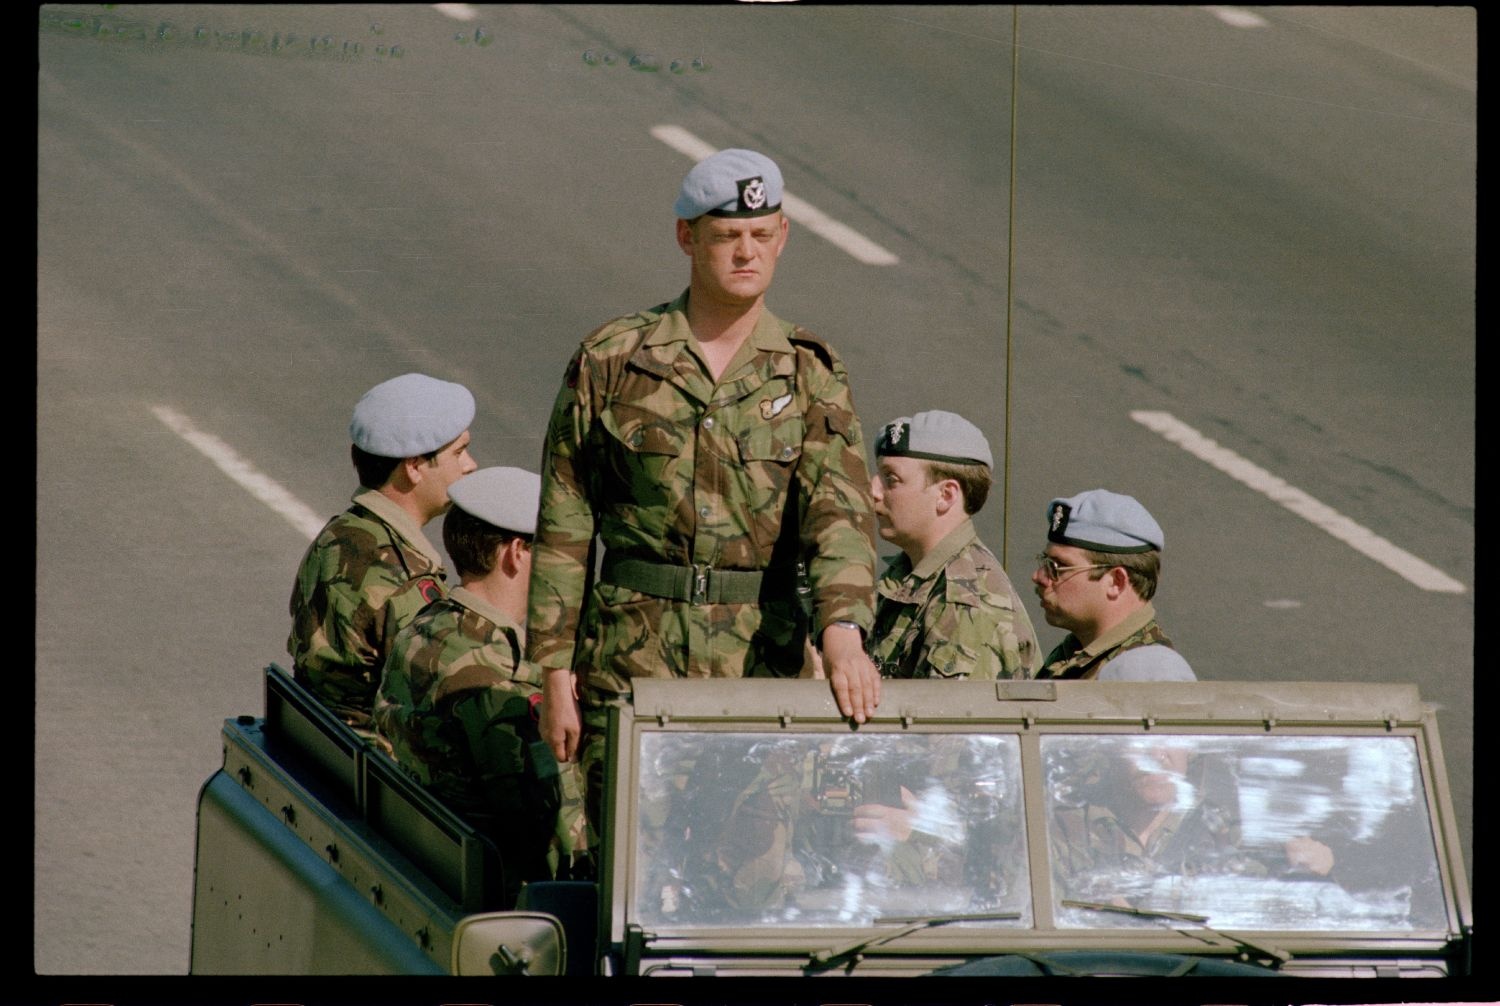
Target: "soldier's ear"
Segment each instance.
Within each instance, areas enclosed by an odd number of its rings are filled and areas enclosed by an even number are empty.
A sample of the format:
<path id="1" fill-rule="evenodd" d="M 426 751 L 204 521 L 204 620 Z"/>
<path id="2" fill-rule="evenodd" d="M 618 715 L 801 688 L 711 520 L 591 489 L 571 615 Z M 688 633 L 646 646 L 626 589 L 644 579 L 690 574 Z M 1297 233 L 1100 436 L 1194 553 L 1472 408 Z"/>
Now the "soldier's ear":
<path id="1" fill-rule="evenodd" d="M 676 221 L 675 235 L 680 248 L 685 254 L 691 256 L 695 239 L 692 223 L 679 217 Z"/>
<path id="2" fill-rule="evenodd" d="M 524 563 L 529 556 L 530 544 L 522 538 L 510 538 L 497 546 L 496 564 L 510 575 L 517 575 L 522 569 Z"/>
<path id="3" fill-rule="evenodd" d="M 1131 586 L 1128 571 L 1122 566 L 1112 566 L 1105 573 L 1110 582 L 1110 590 L 1111 596 L 1122 596 L 1131 590 Z"/>
<path id="4" fill-rule="evenodd" d="M 395 467 L 387 483 L 404 492 L 408 492 L 421 482 L 424 475 L 426 463 L 421 456 L 402 459 Z"/>
<path id="5" fill-rule="evenodd" d="M 939 515 L 945 514 L 956 506 L 961 508 L 963 504 L 962 491 L 957 481 L 953 479 L 941 479 L 938 484 L 938 506 L 937 511 Z"/>

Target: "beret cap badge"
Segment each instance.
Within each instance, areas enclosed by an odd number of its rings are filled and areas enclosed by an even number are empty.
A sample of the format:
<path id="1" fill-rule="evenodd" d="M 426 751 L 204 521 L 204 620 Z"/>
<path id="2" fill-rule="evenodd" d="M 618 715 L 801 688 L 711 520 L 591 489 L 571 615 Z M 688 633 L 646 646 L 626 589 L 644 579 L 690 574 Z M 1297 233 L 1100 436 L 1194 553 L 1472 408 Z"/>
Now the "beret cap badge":
<path id="1" fill-rule="evenodd" d="M 904 451 L 908 444 L 909 424 L 903 420 L 897 420 L 887 424 L 884 428 L 879 445 L 882 449 L 897 452 Z"/>
<path id="2" fill-rule="evenodd" d="M 1129 496 L 1097 488 L 1068 498 L 1057 498 L 1049 502 L 1046 512 L 1049 524 L 1048 541 L 1108 553 L 1135 553 L 1163 550 L 1164 537 L 1160 525 L 1137 500 Z"/>
<path id="3" fill-rule="evenodd" d="M 729 148 L 712 154 L 697 163 L 684 177 L 673 212 L 679 219 L 692 220 L 705 214 L 718 217 L 745 218 L 772 214 L 780 210 L 784 188 L 781 171 L 774 161 L 760 153 L 739 148 Z"/>
<path id="4" fill-rule="evenodd" d="M 993 467 L 993 456 L 987 440 L 977 426 L 957 414 L 940 410 L 928 410 L 887 423 L 876 445 L 877 456 L 904 456 L 950 464 L 975 464 Z"/>
<path id="5" fill-rule="evenodd" d="M 741 211 L 754 211 L 763 208 L 766 204 L 767 198 L 764 180 L 758 176 L 737 181 L 739 193 L 739 207 Z"/>

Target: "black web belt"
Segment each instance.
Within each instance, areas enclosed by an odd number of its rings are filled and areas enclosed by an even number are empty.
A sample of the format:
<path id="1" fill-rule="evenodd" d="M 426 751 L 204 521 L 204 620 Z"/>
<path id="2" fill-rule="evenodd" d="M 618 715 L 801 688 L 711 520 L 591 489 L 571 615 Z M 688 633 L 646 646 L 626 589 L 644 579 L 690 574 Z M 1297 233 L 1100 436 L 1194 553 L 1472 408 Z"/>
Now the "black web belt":
<path id="1" fill-rule="evenodd" d="M 790 597 L 796 584 L 792 568 L 775 568 L 758 571 L 728 570 L 716 569 L 706 564 L 679 566 L 626 557 L 612 557 L 606 554 L 601 569 L 601 581 L 653 596 L 695 604 L 716 603 L 745 603 L 759 600 L 765 587 L 775 590 L 784 590 Z"/>

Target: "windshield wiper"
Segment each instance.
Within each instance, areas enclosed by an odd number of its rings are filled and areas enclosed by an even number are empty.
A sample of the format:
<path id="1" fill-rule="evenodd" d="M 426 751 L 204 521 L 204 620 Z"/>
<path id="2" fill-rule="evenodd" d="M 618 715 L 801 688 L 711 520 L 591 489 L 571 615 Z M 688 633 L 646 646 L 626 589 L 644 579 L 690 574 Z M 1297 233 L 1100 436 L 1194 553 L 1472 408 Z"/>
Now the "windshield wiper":
<path id="1" fill-rule="evenodd" d="M 1080 901 L 1064 899 L 1060 902 L 1063 907 L 1067 907 L 1129 915 L 1137 917 L 1190 922 L 1201 926 L 1204 932 L 1235 945 L 1243 956 L 1246 949 L 1268 955 L 1284 963 L 1293 957 L 1290 953 L 1274 946 L 1257 944 L 1237 936 L 1208 927 L 1209 916 L 1153 909 L 1147 909 L 1103 903 Z M 1173 926 L 1174 931 L 1214 946 L 1214 941 L 1207 939 L 1192 930 Z"/>
<path id="2" fill-rule="evenodd" d="M 876 936 L 868 937 L 841 949 L 828 949 L 814 952 L 811 956 L 811 963 L 821 966 L 833 966 L 858 955 L 870 948 L 890 942 L 925 928 L 958 922 L 979 921 L 1014 921 L 1021 918 L 1021 912 L 1001 912 L 997 913 L 977 913 L 922 916 L 887 916 L 874 918 L 872 925 L 893 924 L 902 925 L 902 929 Z"/>

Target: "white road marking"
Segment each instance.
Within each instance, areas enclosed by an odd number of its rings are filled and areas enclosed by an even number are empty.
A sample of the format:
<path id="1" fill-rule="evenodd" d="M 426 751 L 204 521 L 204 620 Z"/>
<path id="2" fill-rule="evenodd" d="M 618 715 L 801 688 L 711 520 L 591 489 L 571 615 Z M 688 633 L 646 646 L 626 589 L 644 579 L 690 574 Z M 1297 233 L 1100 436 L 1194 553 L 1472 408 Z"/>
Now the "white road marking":
<path id="1" fill-rule="evenodd" d="M 475 19 L 478 15 L 472 4 L 463 3 L 440 3 L 432 5 L 434 9 L 454 19 L 467 22 Z"/>
<path id="2" fill-rule="evenodd" d="M 1166 412 L 1133 411 L 1131 418 L 1249 487 L 1261 493 L 1372 559 L 1380 563 L 1424 590 L 1451 593 L 1465 593 L 1465 586 L 1441 571 L 1398 547 L 1267 471 L 1204 436 Z"/>
<path id="3" fill-rule="evenodd" d="M 885 266 L 899 263 L 898 257 L 881 246 L 844 224 L 832 218 L 809 203 L 784 191 L 782 208 L 788 217 L 827 240 L 856 259 L 867 264 Z M 701 160 L 716 152 L 716 148 L 682 128 L 674 125 L 663 124 L 653 127 L 650 131 L 653 137 L 696 161 Z"/>
<path id="4" fill-rule="evenodd" d="M 169 407 L 158 405 L 151 408 L 153 412 L 167 427 L 209 459 L 238 484 L 287 520 L 310 539 L 316 536 L 326 522 L 278 483 L 258 470 L 218 437 L 200 430 L 184 415 Z"/>
<path id="5" fill-rule="evenodd" d="M 716 148 L 682 128 L 674 125 L 664 124 L 653 127 L 650 131 L 653 137 L 696 161 L 701 160 L 716 152 Z"/>
<path id="6" fill-rule="evenodd" d="M 1258 28 L 1265 27 L 1269 24 L 1265 19 L 1250 11 L 1240 8 L 1229 6 L 1204 6 L 1199 9 L 1213 14 L 1223 22 L 1233 27 L 1242 28 Z"/>

